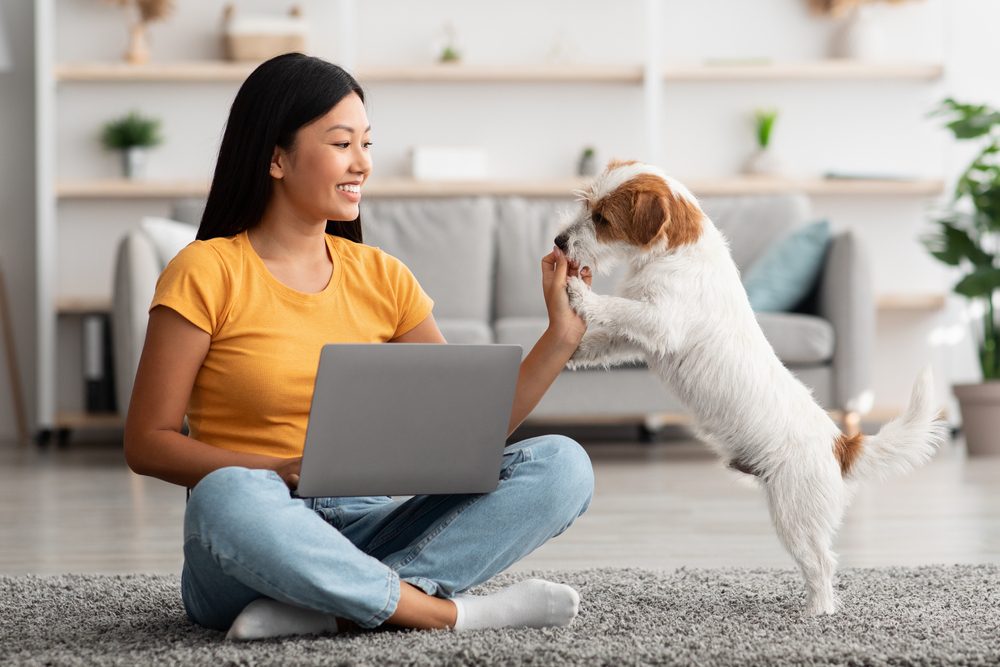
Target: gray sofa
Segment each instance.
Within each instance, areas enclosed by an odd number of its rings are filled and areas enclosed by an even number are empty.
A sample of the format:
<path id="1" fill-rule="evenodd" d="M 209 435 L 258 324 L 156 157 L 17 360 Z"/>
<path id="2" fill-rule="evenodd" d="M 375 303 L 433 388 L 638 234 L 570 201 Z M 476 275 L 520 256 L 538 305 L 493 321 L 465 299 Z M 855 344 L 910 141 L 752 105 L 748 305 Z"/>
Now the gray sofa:
<path id="1" fill-rule="evenodd" d="M 540 259 L 551 249 L 560 221 L 560 213 L 573 203 L 569 200 L 485 196 L 462 198 L 381 199 L 363 203 L 362 222 L 366 243 L 378 246 L 405 261 L 435 302 L 435 316 L 446 339 L 453 343 L 514 343 L 522 345 L 526 354 L 548 324 L 540 280 Z M 797 313 L 760 313 L 757 319 L 781 360 L 809 387 L 824 407 L 854 414 L 870 406 L 870 365 L 874 340 L 875 308 L 866 258 L 853 234 L 840 233 L 832 240 L 817 287 Z M 644 366 L 634 365 L 610 370 L 564 371 L 530 416 L 532 420 L 590 422 L 631 421 L 655 423 L 660 415 L 683 415 L 682 406 Z M 118 251 L 113 305 L 116 375 L 120 405 L 127 405 L 145 329 L 146 314 L 156 276 L 166 260 L 149 235 L 139 228 L 123 238 Z M 744 271 L 778 236 L 810 219 L 808 198 L 798 195 L 703 198 L 702 206 L 729 239 L 736 264 Z M 172 216 L 179 221 L 197 223 L 203 206 L 202 201 L 179 201 Z M 617 275 L 594 277 L 594 290 L 612 292 Z"/>

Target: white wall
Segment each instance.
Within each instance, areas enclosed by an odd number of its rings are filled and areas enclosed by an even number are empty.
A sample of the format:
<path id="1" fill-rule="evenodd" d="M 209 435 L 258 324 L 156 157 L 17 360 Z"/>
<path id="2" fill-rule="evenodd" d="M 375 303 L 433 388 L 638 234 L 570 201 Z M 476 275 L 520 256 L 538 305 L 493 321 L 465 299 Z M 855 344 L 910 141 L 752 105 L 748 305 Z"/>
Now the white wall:
<path id="1" fill-rule="evenodd" d="M 928 0 L 881 8 L 891 45 L 905 58 L 945 61 L 947 76 L 940 82 L 862 82 L 686 83 L 667 86 L 662 105 L 663 162 L 679 178 L 733 175 L 754 144 L 747 117 L 756 106 L 777 106 L 782 110 L 773 140 L 788 169 L 799 176 L 842 168 L 953 179 L 966 157 L 926 113 L 946 94 L 1000 103 L 1000 91 L 991 64 L 1000 61 L 1000 47 L 990 33 L 1000 22 L 1000 4 L 991 0 Z M 595 144 L 601 157 L 646 155 L 642 86 L 618 84 L 378 84 L 367 87 L 378 174 L 402 175 L 407 148 L 418 143 L 479 144 L 489 151 L 491 168 L 496 177 L 547 178 L 570 175 L 582 145 Z M 357 65 L 417 64 L 432 61 L 431 45 L 448 19 L 456 28 L 467 63 L 527 63 L 544 61 L 558 39 L 568 57 L 584 63 L 641 63 L 644 53 L 643 0 L 608 3 L 595 0 L 509 0 L 505 2 L 370 0 L 355 3 L 359 32 L 346 35 L 336 21 L 342 0 L 299 0 L 312 25 L 311 51 L 334 61 L 346 62 L 353 42 Z M 100 123 L 133 107 L 162 118 L 168 142 L 151 154 L 150 178 L 207 178 L 211 173 L 226 114 L 238 84 L 69 84 L 60 85 L 57 128 L 59 179 L 113 178 L 120 173 L 116 157 L 101 150 L 96 137 Z M 762 57 L 784 60 L 810 60 L 826 54 L 836 24 L 808 13 L 805 0 L 663 0 L 663 59 L 677 64 L 715 58 Z M 950 279 L 915 240 L 926 227 L 927 200 L 902 197 L 816 198 L 815 213 L 862 235 L 876 259 L 875 280 L 878 292 L 944 291 Z M 875 385 L 878 405 L 901 405 L 916 369 L 929 359 L 939 367 L 942 393 L 950 379 L 967 379 L 976 369 L 964 328 L 946 328 L 959 317 L 960 301 L 943 313 L 882 314 Z M 144 213 L 167 214 L 168 202 L 60 202 L 59 293 L 103 296 L 110 292 L 113 240 Z M 124 18 L 119 8 L 89 0 L 58 0 L 57 61 L 117 60 L 125 46 Z M 189 60 L 215 58 L 222 52 L 216 31 L 225 0 L 181 1 L 174 16 L 151 29 L 154 60 Z M 5 13 L 15 15 L 14 42 L 20 56 L 15 74 L 0 74 L 4 145 L 27 158 L 31 153 L 30 13 L 28 0 L 5 0 Z M 31 165 L 7 160 L 0 164 L 4 209 L 30 219 Z M 27 225 L 12 228 L 5 222 L 2 234 L 4 269 L 18 271 L 30 291 L 32 236 Z M 16 300 L 22 347 L 31 342 L 32 299 L 27 291 Z M 76 366 L 61 362 L 65 407 L 73 407 Z M 273 1 L 243 0 L 242 11 L 275 11 Z M 61 345 L 67 355 L 75 354 L 72 336 Z M 24 362 L 21 371 L 30 376 L 35 366 Z M 4 420 L 0 432 L 11 432 L 13 422 Z M 0 412 L 9 408 L 0 396 Z"/>

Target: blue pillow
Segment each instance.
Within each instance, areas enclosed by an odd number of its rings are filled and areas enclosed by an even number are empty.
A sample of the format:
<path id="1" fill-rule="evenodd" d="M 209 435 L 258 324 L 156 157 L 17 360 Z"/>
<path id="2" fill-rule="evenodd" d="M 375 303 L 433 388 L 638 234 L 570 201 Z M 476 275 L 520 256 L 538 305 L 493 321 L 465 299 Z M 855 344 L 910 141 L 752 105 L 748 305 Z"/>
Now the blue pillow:
<path id="1" fill-rule="evenodd" d="M 749 268 L 744 277 L 743 283 L 754 311 L 763 312 L 774 312 L 789 311 L 799 304 L 815 283 L 823 264 L 830 237 L 830 225 L 825 219 L 795 229 L 772 244 Z"/>

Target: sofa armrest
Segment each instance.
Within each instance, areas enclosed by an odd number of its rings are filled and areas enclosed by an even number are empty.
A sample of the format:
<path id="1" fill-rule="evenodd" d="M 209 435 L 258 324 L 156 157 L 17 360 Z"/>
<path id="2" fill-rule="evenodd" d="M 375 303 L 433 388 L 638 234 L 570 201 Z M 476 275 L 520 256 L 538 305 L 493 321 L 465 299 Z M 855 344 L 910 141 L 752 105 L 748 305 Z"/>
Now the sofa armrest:
<path id="1" fill-rule="evenodd" d="M 141 230 L 135 230 L 126 234 L 119 242 L 115 260 L 111 318 L 112 330 L 113 361 L 115 370 L 116 398 L 119 412 L 124 415 L 128 409 L 135 375 L 143 345 L 148 321 L 148 310 L 153 298 L 156 283 L 162 267 L 155 245 Z"/>
<path id="2" fill-rule="evenodd" d="M 833 236 L 821 275 L 818 293 L 818 314 L 832 323 L 835 334 L 834 351 L 832 360 L 833 374 L 832 397 L 836 408 L 850 412 L 866 413 L 872 407 L 872 366 L 874 359 L 876 306 L 872 282 L 870 261 L 858 238 L 849 231 Z"/>

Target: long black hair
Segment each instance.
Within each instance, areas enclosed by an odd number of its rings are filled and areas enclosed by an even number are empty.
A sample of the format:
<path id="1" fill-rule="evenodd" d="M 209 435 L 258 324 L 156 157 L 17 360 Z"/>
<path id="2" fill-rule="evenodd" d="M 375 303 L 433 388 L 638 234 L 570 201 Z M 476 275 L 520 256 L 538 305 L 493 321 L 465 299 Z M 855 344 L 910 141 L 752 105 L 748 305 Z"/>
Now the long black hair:
<path id="1" fill-rule="evenodd" d="M 297 130 L 329 112 L 332 107 L 353 92 L 364 102 L 364 94 L 358 82 L 342 68 L 319 58 L 288 52 L 260 64 L 242 84 L 233 102 L 222 141 L 211 187 L 196 238 L 200 240 L 232 236 L 256 225 L 262 218 L 273 189 L 269 169 L 275 146 L 291 151 Z M 360 216 L 352 221 L 327 221 L 326 233 L 362 243 Z"/>

